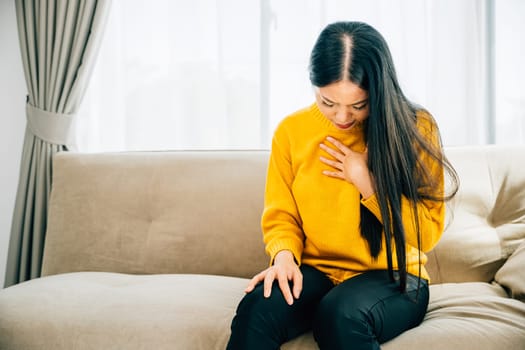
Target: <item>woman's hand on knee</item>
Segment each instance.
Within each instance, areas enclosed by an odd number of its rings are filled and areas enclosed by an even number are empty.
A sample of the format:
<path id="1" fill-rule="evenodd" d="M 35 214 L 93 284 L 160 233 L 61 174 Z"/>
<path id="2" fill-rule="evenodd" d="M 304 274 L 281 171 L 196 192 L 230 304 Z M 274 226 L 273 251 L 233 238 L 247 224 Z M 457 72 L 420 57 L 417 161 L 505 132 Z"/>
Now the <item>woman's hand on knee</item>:
<path id="1" fill-rule="evenodd" d="M 302 282 L 303 276 L 298 266 L 295 261 L 292 253 L 288 250 L 284 250 L 275 255 L 274 264 L 251 279 L 245 291 L 246 293 L 250 293 L 258 283 L 263 282 L 264 294 L 266 298 L 270 297 L 273 283 L 276 279 L 284 298 L 289 305 L 292 305 L 294 300 L 299 298 L 302 288 Z M 289 281 L 293 282 L 291 291 Z"/>

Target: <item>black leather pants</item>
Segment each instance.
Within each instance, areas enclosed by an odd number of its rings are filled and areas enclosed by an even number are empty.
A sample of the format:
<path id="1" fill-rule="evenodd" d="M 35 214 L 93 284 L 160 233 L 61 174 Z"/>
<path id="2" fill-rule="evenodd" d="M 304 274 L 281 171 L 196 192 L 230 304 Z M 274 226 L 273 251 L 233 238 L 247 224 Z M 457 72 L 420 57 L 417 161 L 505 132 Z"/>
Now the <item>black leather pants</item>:
<path id="1" fill-rule="evenodd" d="M 300 297 L 291 306 L 286 303 L 277 284 L 274 283 L 270 298 L 264 298 L 262 284 L 258 285 L 251 293 L 245 295 L 239 305 L 231 326 L 232 333 L 226 350 L 278 350 L 281 344 L 311 329 L 321 350 L 354 349 L 379 350 L 379 344 L 391 339 L 405 331 L 416 326 L 423 320 L 428 304 L 428 283 L 422 279 L 418 290 L 418 278 L 409 274 L 407 278 L 407 293 L 401 293 L 398 284 L 390 280 L 387 271 L 377 270 L 364 273 L 335 286 L 324 274 L 312 267 L 304 265 L 300 267 L 303 274 L 303 289 Z"/>

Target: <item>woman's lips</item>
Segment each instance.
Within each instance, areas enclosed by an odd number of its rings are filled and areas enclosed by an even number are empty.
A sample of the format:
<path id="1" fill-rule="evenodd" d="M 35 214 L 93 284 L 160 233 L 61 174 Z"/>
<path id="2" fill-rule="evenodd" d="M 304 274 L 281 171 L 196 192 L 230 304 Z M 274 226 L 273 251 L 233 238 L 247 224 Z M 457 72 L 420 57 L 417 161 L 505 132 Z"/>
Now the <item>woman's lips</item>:
<path id="1" fill-rule="evenodd" d="M 351 128 L 355 123 L 355 121 L 350 122 L 345 124 L 334 123 L 339 129 L 343 129 L 343 130 Z"/>

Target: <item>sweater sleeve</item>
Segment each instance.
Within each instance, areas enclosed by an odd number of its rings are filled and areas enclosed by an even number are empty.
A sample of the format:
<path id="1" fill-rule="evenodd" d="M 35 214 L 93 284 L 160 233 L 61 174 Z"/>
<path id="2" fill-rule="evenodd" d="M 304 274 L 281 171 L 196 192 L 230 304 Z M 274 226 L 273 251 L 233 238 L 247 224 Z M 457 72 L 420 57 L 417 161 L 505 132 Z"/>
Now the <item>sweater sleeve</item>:
<path id="1" fill-rule="evenodd" d="M 443 233 L 445 218 L 445 205 L 443 201 L 423 200 L 416 205 L 417 211 L 417 218 L 421 233 L 420 250 L 427 252 L 434 248 Z M 404 225 L 407 244 L 414 247 L 418 248 L 418 237 L 415 222 L 415 215 L 412 204 L 403 194 L 401 201 L 401 210 L 402 220 Z M 425 153 L 420 154 L 423 163 L 429 171 L 436 185 L 432 190 L 437 197 L 441 196 L 444 192 L 444 179 L 443 166 Z M 418 118 L 418 127 L 423 136 L 429 141 L 433 147 L 441 147 L 439 133 L 438 129 L 431 116 L 426 113 Z M 383 223 L 378 200 L 375 194 L 361 201 L 361 203 L 368 209 Z"/>
<path id="2" fill-rule="evenodd" d="M 443 232 L 445 212 L 445 207 L 443 202 L 423 201 L 417 204 L 417 212 L 421 234 L 420 248 L 424 253 L 432 250 L 439 240 Z M 414 213 L 410 201 L 404 196 L 402 196 L 401 204 L 402 220 L 404 224 L 407 244 L 414 247 L 418 248 L 417 233 L 414 223 Z M 382 219 L 377 198 L 374 194 L 362 202 L 382 223 Z"/>
<path id="3" fill-rule="evenodd" d="M 292 185 L 294 177 L 291 160 L 290 151 L 290 146 L 287 135 L 282 125 L 280 125 L 274 134 L 268 168 L 266 183 L 264 209 L 261 221 L 264 241 L 266 245 L 266 251 L 271 259 L 270 264 L 272 264 L 277 253 L 282 250 L 291 250 L 297 263 L 300 264 L 304 243 L 304 234 L 302 230 L 302 223 L 294 198 L 292 191 Z"/>

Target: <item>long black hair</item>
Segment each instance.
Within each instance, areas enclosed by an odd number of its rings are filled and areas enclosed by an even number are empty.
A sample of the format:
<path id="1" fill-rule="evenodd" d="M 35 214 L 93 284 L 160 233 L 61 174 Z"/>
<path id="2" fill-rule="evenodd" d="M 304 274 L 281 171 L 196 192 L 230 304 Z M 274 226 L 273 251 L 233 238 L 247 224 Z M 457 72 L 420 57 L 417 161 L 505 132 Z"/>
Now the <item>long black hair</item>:
<path id="1" fill-rule="evenodd" d="M 392 259 L 392 245 L 395 245 L 400 286 L 401 290 L 405 292 L 407 279 L 405 230 L 403 225 L 401 213 L 401 200 L 404 195 L 411 203 L 418 240 L 418 248 L 420 252 L 421 232 L 418 217 L 417 203 L 425 200 L 444 201 L 453 197 L 457 191 L 459 182 L 456 172 L 443 154 L 440 137 L 437 131 L 437 144 L 430 141 L 428 135 L 422 135 L 417 124 L 417 112 L 421 109 L 407 99 L 400 88 L 388 45 L 380 33 L 370 25 L 360 22 L 337 22 L 329 25 L 321 32 L 312 51 L 309 68 L 312 86 L 321 87 L 347 79 L 368 92 L 369 115 L 365 122 L 365 139 L 368 149 L 368 167 L 372 176 L 383 222 L 361 204 L 360 213 L 360 223 L 361 235 L 367 240 L 372 258 L 376 259 L 380 253 L 383 235 L 385 239 L 388 268 L 391 279 L 394 279 Z M 426 153 L 428 159 L 437 164 L 450 175 L 452 186 L 450 194 L 446 195 L 441 182 L 442 177 L 422 161 L 421 153 Z M 426 117 L 431 118 L 430 114 L 425 113 Z"/>

